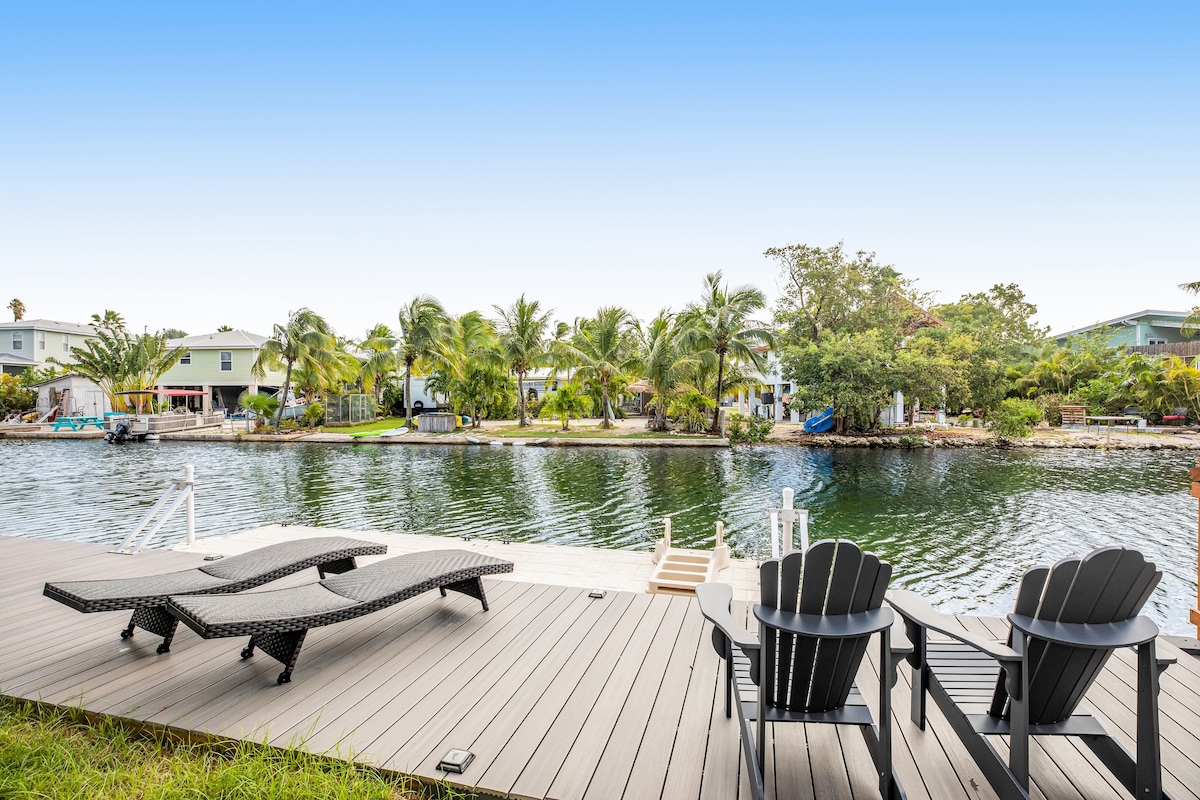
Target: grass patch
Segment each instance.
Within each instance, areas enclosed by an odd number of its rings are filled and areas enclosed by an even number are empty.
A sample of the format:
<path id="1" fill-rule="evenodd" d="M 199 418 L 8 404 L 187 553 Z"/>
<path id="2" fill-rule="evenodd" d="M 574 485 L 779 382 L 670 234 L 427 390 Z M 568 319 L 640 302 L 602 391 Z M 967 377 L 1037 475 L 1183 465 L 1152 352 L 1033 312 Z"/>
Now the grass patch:
<path id="1" fill-rule="evenodd" d="M 652 439 L 709 438 L 702 434 L 684 435 L 667 432 L 643 431 L 631 432 L 626 429 L 616 428 L 605 430 L 597 426 L 588 425 L 573 427 L 568 431 L 562 431 L 560 423 L 552 425 L 533 425 L 522 428 L 516 424 L 482 432 L 483 436 L 501 436 L 507 438 L 601 438 L 624 439 Z"/>
<path id="2" fill-rule="evenodd" d="M 276 800 L 302 798 L 332 798 L 372 800 L 430 800 L 434 797 L 466 800 L 473 795 L 449 788 L 433 789 L 410 777 L 386 775 L 375 769 L 293 750 L 283 750 L 250 743 L 186 743 L 153 731 L 134 731 L 110 718 L 91 723 L 77 713 L 4 698 L 0 700 L 0 798 L 74 798 L 93 800 L 162 800 L 206 798 L 225 800 Z"/>
<path id="3" fill-rule="evenodd" d="M 348 425 L 321 426 L 320 431 L 330 433 L 342 433 L 347 434 L 363 432 L 381 431 L 394 429 L 405 425 L 405 417 L 387 417 L 372 422 Z"/>

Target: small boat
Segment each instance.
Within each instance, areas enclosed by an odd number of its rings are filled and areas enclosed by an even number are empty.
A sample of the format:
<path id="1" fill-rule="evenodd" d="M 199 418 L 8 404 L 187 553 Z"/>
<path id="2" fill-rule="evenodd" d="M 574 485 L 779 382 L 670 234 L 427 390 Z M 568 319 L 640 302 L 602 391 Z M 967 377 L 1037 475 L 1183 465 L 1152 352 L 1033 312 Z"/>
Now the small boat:
<path id="1" fill-rule="evenodd" d="M 402 435 L 408 433 L 409 429 L 406 427 L 399 427 L 399 428 L 377 431 L 370 431 L 347 434 L 353 438 L 362 438 L 379 436 L 380 437 L 389 437 Z"/>

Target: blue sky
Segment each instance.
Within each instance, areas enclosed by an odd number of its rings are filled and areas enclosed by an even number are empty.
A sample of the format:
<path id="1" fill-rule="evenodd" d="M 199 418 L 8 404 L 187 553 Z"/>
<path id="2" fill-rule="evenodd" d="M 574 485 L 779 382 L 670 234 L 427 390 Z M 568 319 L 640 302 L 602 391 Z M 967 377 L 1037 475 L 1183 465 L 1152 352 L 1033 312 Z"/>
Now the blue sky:
<path id="1" fill-rule="evenodd" d="M 782 4 L 661 4 L 109 3 L 0 4 L 0 295 L 21 297 L 32 316 L 81 321 L 105 307 L 120 310 L 133 325 L 204 332 L 223 324 L 264 332 L 291 309 L 310 305 L 346 335 L 359 335 L 375 322 L 392 322 L 402 301 L 431 292 L 455 313 L 509 303 L 524 291 L 568 320 L 608 304 L 625 305 L 643 318 L 696 297 L 704 274 L 715 269 L 777 295 L 776 270 L 761 254 L 768 247 L 798 242 L 873 250 L 944 302 L 1002 281 L 1019 283 L 1056 331 L 1146 308 L 1187 308 L 1193 301 L 1175 285 L 1200 278 L 1194 241 L 1200 212 L 1200 4 Z"/>

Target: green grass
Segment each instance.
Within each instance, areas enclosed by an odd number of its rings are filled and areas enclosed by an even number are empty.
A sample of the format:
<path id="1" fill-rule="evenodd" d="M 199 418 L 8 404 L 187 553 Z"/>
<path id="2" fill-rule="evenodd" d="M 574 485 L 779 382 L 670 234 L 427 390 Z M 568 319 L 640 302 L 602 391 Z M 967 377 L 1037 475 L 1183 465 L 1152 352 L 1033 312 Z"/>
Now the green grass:
<path id="1" fill-rule="evenodd" d="M 109 718 L 91 723 L 73 712 L 0 698 L 0 798 L 44 798 L 80 800 L 158 800 L 208 798 L 219 800 L 295 800 L 299 798 L 335 798 L 345 800 L 418 800 L 468 798 L 472 795 L 446 787 L 437 790 L 423 786 L 413 778 L 387 775 L 370 768 L 290 749 L 284 750 L 248 743 L 187 743 L 146 731 L 137 733 Z"/>
<path id="2" fill-rule="evenodd" d="M 405 417 L 388 417 L 371 422 L 348 426 L 321 426 L 321 431 L 329 433 L 340 433 L 347 434 L 363 432 L 381 431 L 394 429 L 405 425 Z"/>
<path id="3" fill-rule="evenodd" d="M 474 434 L 484 436 L 501 436 L 507 438 L 601 438 L 624 439 L 664 439 L 679 438 L 680 434 L 665 432 L 646 431 L 630 432 L 626 429 L 615 428 L 606 431 L 596 426 L 573 427 L 568 431 L 562 431 L 560 423 L 551 425 L 535 424 L 522 428 L 516 424 Z M 704 438 L 704 434 L 696 434 L 693 438 Z"/>

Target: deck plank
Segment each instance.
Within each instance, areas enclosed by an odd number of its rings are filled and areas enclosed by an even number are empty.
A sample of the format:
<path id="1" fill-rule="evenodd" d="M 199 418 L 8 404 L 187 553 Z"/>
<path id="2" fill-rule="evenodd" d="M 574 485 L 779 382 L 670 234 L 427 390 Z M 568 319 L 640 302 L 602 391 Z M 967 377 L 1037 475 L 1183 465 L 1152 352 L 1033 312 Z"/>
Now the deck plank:
<path id="1" fill-rule="evenodd" d="M 7 650 L 0 672 L 0 691 L 10 696 L 61 703 L 181 731 L 205 732 L 302 748 L 411 771 L 426 780 L 437 780 L 436 761 L 449 747 L 467 746 L 477 754 L 473 767 L 452 785 L 477 785 L 483 797 L 698 800 L 749 797 L 737 721 L 724 717 L 722 664 L 693 600 L 615 592 L 602 601 L 589 601 L 581 590 L 512 581 L 487 581 L 492 610 L 484 614 L 470 597 L 429 593 L 372 615 L 310 632 L 293 682 L 281 687 L 273 683 L 280 666 L 268 657 L 239 660 L 240 639 L 204 641 L 181 629 L 169 655 L 154 654 L 159 639 L 142 631 L 130 642 L 117 638 L 128 612 L 81 615 L 41 595 L 43 581 L 132 576 L 195 567 L 200 555 L 153 550 L 135 557 L 110 555 L 103 545 L 0 536 L 0 633 Z M 765 783 L 772 798 L 879 798 L 870 757 L 859 731 L 818 725 L 769 725 Z M 910 800 L 991 800 L 995 797 L 933 703 L 927 728 L 920 732 L 908 718 L 910 672 L 905 666 L 892 694 L 895 766 Z M 1181 662 L 1164 673 L 1160 701 L 1166 788 L 1179 800 L 1200 798 L 1200 661 L 1180 654 Z M 1036 740 L 1032 749 L 1033 795 L 1040 800 L 1114 800 L 1127 797 L 1087 747 L 1069 737 Z M 1125 748 L 1133 743 L 1136 669 L 1132 653 L 1117 652 L 1085 699 Z M 857 680 L 865 702 L 876 708 L 878 648 L 870 647 Z M 1003 620 L 960 621 L 964 628 L 1000 635 Z M 269 588 L 315 580 L 315 570 L 289 577 Z M 746 618 L 747 604 L 735 603 L 734 612 Z"/>

